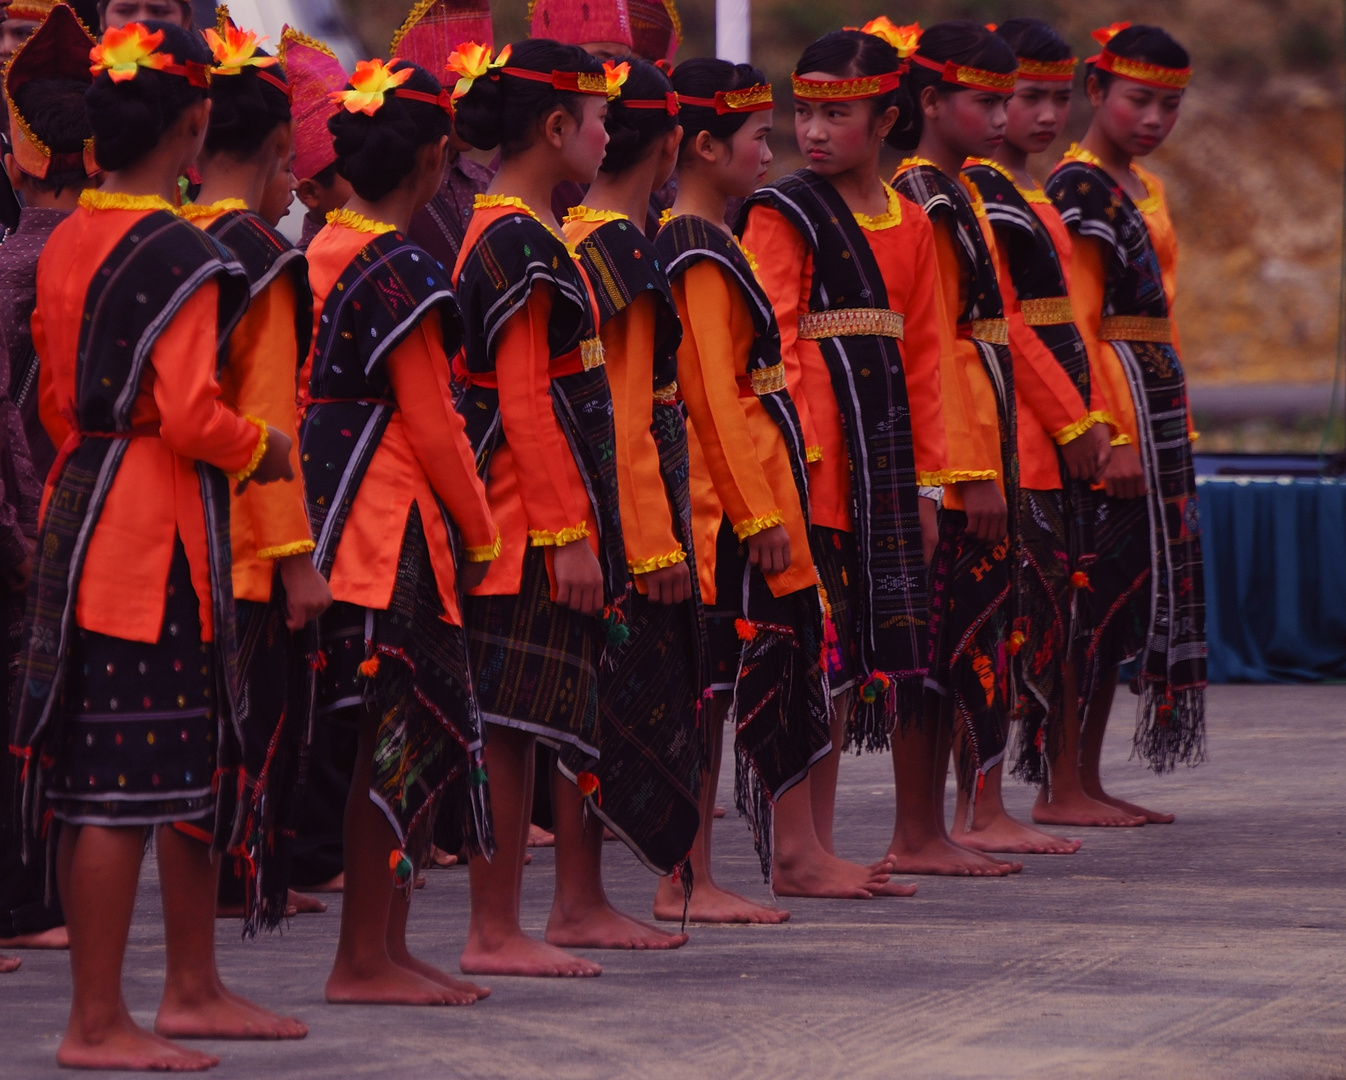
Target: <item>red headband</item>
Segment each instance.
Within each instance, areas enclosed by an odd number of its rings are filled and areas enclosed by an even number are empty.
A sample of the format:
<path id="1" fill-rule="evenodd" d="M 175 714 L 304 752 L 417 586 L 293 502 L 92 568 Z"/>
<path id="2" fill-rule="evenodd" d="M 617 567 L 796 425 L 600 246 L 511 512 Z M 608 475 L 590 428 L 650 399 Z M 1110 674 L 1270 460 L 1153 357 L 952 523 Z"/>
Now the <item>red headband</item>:
<path id="1" fill-rule="evenodd" d="M 577 93 L 606 98 L 608 93 L 607 76 L 603 71 L 595 72 L 553 71 L 549 73 L 514 67 L 503 67 L 501 73 L 524 79 L 551 84 L 556 91 Z"/>
<path id="2" fill-rule="evenodd" d="M 293 106 L 294 96 L 294 91 L 292 85 L 270 73 L 260 68 L 255 69 L 257 76 L 275 87 L 285 94 L 288 102 Z"/>
<path id="3" fill-rule="evenodd" d="M 1022 58 L 1018 58 L 1017 78 L 1035 81 L 1057 81 L 1066 82 L 1073 81 L 1074 75 L 1078 62 L 1075 57 L 1059 61 L 1044 61 Z"/>
<path id="4" fill-rule="evenodd" d="M 952 61 L 939 62 L 916 54 L 909 59 L 928 69 L 941 72 L 943 81 L 964 88 L 999 93 L 1012 93 L 1015 87 L 1016 73 L 1006 73 L 992 72 L 957 64 Z"/>
<path id="5" fill-rule="evenodd" d="M 679 111 L 679 100 L 677 94 L 667 91 L 663 99 L 632 99 L 620 98 L 620 103 L 629 108 L 666 111 L 668 115 L 676 117 Z"/>
<path id="6" fill-rule="evenodd" d="M 451 116 L 455 113 L 450 92 L 443 88 L 436 94 L 406 89 L 399 87 L 390 92 L 396 97 L 436 105 Z"/>
<path id="7" fill-rule="evenodd" d="M 702 98 L 679 94 L 678 99 L 680 105 L 713 109 L 719 115 L 765 111 L 773 108 L 772 88 L 770 84 L 759 84 L 742 90 L 717 91 L 713 98 Z"/>
<path id="8" fill-rule="evenodd" d="M 1156 88 L 1171 90 L 1182 90 L 1188 85 L 1192 72 L 1191 67 L 1171 68 L 1118 56 L 1105 48 L 1097 55 L 1086 60 L 1097 69 L 1108 72 L 1122 78 Z"/>
<path id="9" fill-rule="evenodd" d="M 904 61 L 897 70 L 879 75 L 837 80 L 814 80 L 792 75 L 793 96 L 808 101 L 852 101 L 881 96 L 897 89 L 901 79 L 908 69 L 908 64 Z"/>

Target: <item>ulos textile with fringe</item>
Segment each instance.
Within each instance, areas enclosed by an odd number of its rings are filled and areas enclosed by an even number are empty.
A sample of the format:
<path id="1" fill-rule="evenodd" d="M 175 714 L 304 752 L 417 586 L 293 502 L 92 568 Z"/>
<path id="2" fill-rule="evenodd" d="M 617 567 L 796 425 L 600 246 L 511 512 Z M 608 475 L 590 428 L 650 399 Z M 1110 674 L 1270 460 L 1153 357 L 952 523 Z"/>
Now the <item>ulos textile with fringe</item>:
<path id="1" fill-rule="evenodd" d="M 881 671 L 892 684 L 870 702 L 857 693 L 848 722 L 847 742 L 865 750 L 886 750 L 897 715 L 919 712 L 926 667 L 926 568 L 923 560 L 911 418 L 901 345 L 896 337 L 872 334 L 818 339 L 843 421 L 850 461 L 851 519 L 855 530 L 856 574 L 847 586 L 849 606 L 856 612 L 856 676 L 863 685 Z M 756 191 L 739 220 L 742 229 L 752 205 L 765 205 L 784 215 L 807 243 L 815 265 L 809 302 L 811 312 L 851 309 L 888 310 L 889 302 L 881 271 L 863 230 L 831 182 L 809 170 L 801 170 Z M 829 589 L 829 602 L 840 602 Z"/>
<path id="2" fill-rule="evenodd" d="M 75 604 L 88 544 L 131 437 L 158 437 L 131 430 L 131 413 L 155 342 L 185 302 L 209 280 L 218 284 L 217 352 L 222 353 L 230 333 L 247 307 L 248 286 L 242 269 L 227 250 L 203 232 L 164 210 L 138 218 L 104 261 L 85 298 L 76 369 L 76 426 L 83 435 L 59 455 L 50 479 L 52 490 L 38 536 L 35 563 L 29 582 L 21 662 L 12 713 L 11 753 L 20 758 L 21 812 L 26 842 L 42 833 L 51 749 L 61 745 L 70 657 L 76 633 Z M 198 461 L 211 579 L 216 695 L 223 731 L 238 732 L 233 700 L 238 678 L 230 566 L 228 481 L 219 470 Z"/>
<path id="3" fill-rule="evenodd" d="M 456 281 L 465 325 L 464 348 L 457 361 L 466 365 L 469 385 L 456 403 L 475 453 L 479 474 L 485 479 L 492 454 L 505 437 L 497 387 L 474 383 L 472 376 L 494 373 L 497 338 L 508 321 L 526 306 L 535 287 L 548 284 L 553 290 L 548 335 L 549 355 L 553 361 L 569 355 L 597 335 L 598 313 L 585 277 L 562 242 L 529 214 L 509 213 L 487 225 L 462 262 Z M 601 563 L 605 578 L 605 599 L 609 604 L 624 603 L 629 581 L 620 521 L 612 399 L 604 371 L 600 367 L 551 377 L 550 390 L 554 411 L 576 462 L 597 520 Z"/>
<path id="4" fill-rule="evenodd" d="M 464 632 L 444 619 L 418 506 L 413 505 L 406 523 L 392 596 L 386 610 L 371 609 L 336 601 L 321 618 L 316 700 L 318 714 L 349 707 L 373 709 L 379 717 L 369 795 L 384 813 L 404 851 L 432 837 L 437 817 L 451 816 L 470 852 L 494 852 L 489 792 L 483 754 L 482 720 L 474 696 Z"/>
<path id="5" fill-rule="evenodd" d="M 945 509 L 940 514 L 939 540 L 931 570 L 931 657 L 928 687 L 940 697 L 940 723 L 963 733 L 956 752 L 960 789 L 968 794 L 969 816 L 986 773 L 1003 760 L 1008 737 L 1010 690 L 1010 638 L 1013 565 L 1009 539 L 993 547 L 967 534 L 965 512 Z"/>
<path id="6" fill-rule="evenodd" d="M 1187 425 L 1188 397 L 1180 357 L 1168 341 L 1112 341 L 1126 376 L 1136 411 L 1140 454 L 1146 476 L 1151 535 L 1150 610 L 1139 675 L 1141 698 L 1134 750 L 1157 772 L 1168 771 L 1181 762 L 1196 764 L 1204 758 L 1206 661 L 1204 580 L 1195 478 Z M 1159 263 L 1143 214 L 1128 194 L 1101 169 L 1084 161 L 1067 160 L 1052 174 L 1047 189 L 1067 225 L 1081 235 L 1101 240 L 1109 250 L 1102 317 L 1136 316 L 1154 319 L 1171 317 Z M 1095 672 L 1081 687 L 1094 684 L 1103 675 Z"/>

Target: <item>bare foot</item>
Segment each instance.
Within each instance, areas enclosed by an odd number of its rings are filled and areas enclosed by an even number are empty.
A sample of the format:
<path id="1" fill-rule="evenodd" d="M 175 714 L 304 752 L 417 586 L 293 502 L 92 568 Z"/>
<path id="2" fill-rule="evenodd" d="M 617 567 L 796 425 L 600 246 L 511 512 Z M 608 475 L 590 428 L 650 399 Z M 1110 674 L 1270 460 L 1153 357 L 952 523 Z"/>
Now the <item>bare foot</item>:
<path id="1" fill-rule="evenodd" d="M 1126 812 L 1110 804 L 1098 801 L 1079 791 L 1064 795 L 1058 792 L 1049 802 L 1044 792 L 1040 792 L 1031 813 L 1034 823 L 1082 827 L 1142 827 L 1146 822 L 1144 817 Z"/>
<path id="2" fill-rule="evenodd" d="M 470 936 L 460 960 L 460 968 L 466 974 L 537 977 L 594 977 L 602 974 L 600 966 L 542 942 L 530 938 L 519 931 L 487 948 L 481 945 L 474 935 Z"/>
<path id="3" fill-rule="evenodd" d="M 549 847 L 554 846 L 555 842 L 554 834 L 538 826 L 530 824 L 527 845 L 529 847 Z"/>
<path id="4" fill-rule="evenodd" d="M 711 883 L 704 883 L 698 879 L 695 884 L 686 916 L 690 923 L 753 924 L 771 925 L 783 923 L 791 917 L 788 911 L 755 903 Z M 681 883 L 673 882 L 671 878 L 661 878 L 657 889 L 653 912 L 655 918 L 662 921 L 681 922 L 683 918 L 684 901 Z"/>
<path id="5" fill-rule="evenodd" d="M 338 957 L 325 986 L 325 999 L 332 1004 L 372 1004 L 442 1006 L 468 1003 L 461 1000 L 461 995 L 438 982 L 389 960 L 365 971 L 358 971 Z"/>
<path id="6" fill-rule="evenodd" d="M 165 999 L 161 1002 L 155 1023 L 155 1033 L 167 1038 L 198 1038 L 271 1040 L 304 1038 L 308 1032 L 306 1025 L 294 1018 L 280 1016 L 222 988 L 217 993 L 192 1002 Z"/>
<path id="7" fill-rule="evenodd" d="M 969 876 L 990 877 L 1005 876 L 1013 872 L 1016 865 L 1021 869 L 1023 865 L 993 859 L 955 843 L 946 838 L 941 837 L 932 840 L 923 847 L 913 850 L 890 847 L 885 864 L 890 872 L 896 873 L 953 876 Z"/>
<path id="8" fill-rule="evenodd" d="M 103 1033 L 97 1039 L 87 1038 L 72 1025 L 67 1030 L 56 1055 L 58 1065 L 68 1068 L 98 1069 L 109 1070 L 197 1072 L 204 1071 L 218 1064 L 219 1057 L 178 1046 L 139 1027 L 127 1014 L 119 1025 Z"/>
<path id="9" fill-rule="evenodd" d="M 304 893 L 291 889 L 287 893 L 287 916 L 292 912 L 296 914 L 306 914 L 323 913 L 327 911 L 328 905 L 324 902 Z"/>
<path id="10" fill-rule="evenodd" d="M 624 914 L 605 902 L 599 906 L 590 907 L 570 918 L 564 917 L 553 907 L 545 935 L 548 944 L 564 948 L 623 949 L 636 950 L 667 950 L 679 948 L 690 939 L 685 933 L 672 934 Z"/>
<path id="11" fill-rule="evenodd" d="M 455 997 L 446 1003 L 450 1005 L 469 1005 L 490 996 L 491 989 L 463 980 L 457 979 L 425 962 L 408 954 L 395 960 L 398 965 L 442 987 Z"/>
<path id="12" fill-rule="evenodd" d="M 305 891 L 312 893 L 339 893 L 344 891 L 344 872 L 338 874 L 328 881 L 317 885 L 309 886 L 305 886 Z"/>
<path id="13" fill-rule="evenodd" d="M 1096 800 L 1120 810 L 1125 813 L 1134 816 L 1143 818 L 1145 823 L 1152 824 L 1171 824 L 1176 820 L 1175 815 L 1170 813 L 1155 811 L 1146 808 L 1109 795 L 1101 790 L 1093 795 Z"/>
<path id="14" fill-rule="evenodd" d="M 430 865 L 437 868 L 445 868 L 457 865 L 460 861 L 458 855 L 451 853 L 432 844 L 429 853 Z"/>
<path id="15" fill-rule="evenodd" d="M 955 842 L 962 846 L 981 852 L 1069 855 L 1077 852 L 1081 846 L 1081 841 L 1056 836 L 1020 822 L 1001 812 L 983 826 L 958 834 Z"/>
<path id="16" fill-rule="evenodd" d="M 917 887 L 892 883 L 886 864 L 868 867 L 842 860 L 819 849 L 815 856 L 791 861 L 778 854 L 773 863 L 772 887 L 777 895 L 825 898 L 870 899 L 877 896 L 910 896 L 915 894 Z"/>
<path id="17" fill-rule="evenodd" d="M 713 817 L 716 819 L 723 819 L 726 815 L 726 810 L 724 806 L 715 805 L 713 812 Z"/>
<path id="18" fill-rule="evenodd" d="M 69 948 L 69 936 L 67 928 L 63 925 L 37 933 L 22 935 L 4 939 L 5 947 L 21 949 L 65 950 Z"/>
<path id="19" fill-rule="evenodd" d="M 21 966 L 22 962 L 20 958 L 7 956 L 0 956 L 0 974 L 6 974 L 18 970 Z"/>

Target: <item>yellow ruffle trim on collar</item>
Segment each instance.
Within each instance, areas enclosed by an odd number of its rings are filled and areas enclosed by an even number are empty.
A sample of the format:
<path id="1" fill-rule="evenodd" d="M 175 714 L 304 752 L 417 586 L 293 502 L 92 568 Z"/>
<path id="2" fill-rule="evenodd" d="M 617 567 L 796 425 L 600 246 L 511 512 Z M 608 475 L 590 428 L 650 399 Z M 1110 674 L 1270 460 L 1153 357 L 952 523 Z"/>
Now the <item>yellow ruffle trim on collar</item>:
<path id="1" fill-rule="evenodd" d="M 824 451 L 822 445 L 811 445 L 806 448 L 806 461 L 809 463 L 821 462 L 824 457 Z"/>
<path id="2" fill-rule="evenodd" d="M 593 209 L 586 206 L 581 205 L 570 208 L 563 220 L 563 224 L 569 224 L 573 222 L 605 222 L 629 220 L 629 216 L 615 211 Z"/>
<path id="3" fill-rule="evenodd" d="M 673 551 L 663 555 L 641 560 L 628 560 L 628 569 L 633 574 L 642 574 L 669 567 L 685 561 L 687 557 L 685 550 L 680 546 Z"/>
<path id="4" fill-rule="evenodd" d="M 980 165 L 990 168 L 999 173 L 1013 185 L 1021 196 L 1029 203 L 1051 204 L 1051 200 L 1035 181 L 1032 189 L 1025 188 L 1019 184 L 1015 178 L 1001 163 L 989 158 L 970 158 L 968 163 Z"/>
<path id="5" fill-rule="evenodd" d="M 260 549 L 257 553 L 257 558 L 267 560 L 273 560 L 312 552 L 316 546 L 313 540 L 307 539 Z"/>
<path id="6" fill-rule="evenodd" d="M 881 231 L 898 226 L 902 223 L 901 198 L 897 192 L 884 182 L 883 186 L 887 196 L 888 208 L 886 212 L 872 216 L 857 212 L 853 213 L 853 217 L 862 228 L 868 231 Z"/>
<path id="7" fill-rule="evenodd" d="M 211 204 L 186 204 L 178 209 L 178 215 L 184 219 L 190 221 L 216 216 L 233 210 L 245 211 L 249 209 L 245 201 L 235 198 L 226 198 Z"/>
<path id="8" fill-rule="evenodd" d="M 375 221 L 345 208 L 328 212 L 326 219 L 327 224 L 342 226 L 358 232 L 378 235 L 397 231 L 396 226 L 381 222 Z"/>
<path id="9" fill-rule="evenodd" d="M 744 256 L 754 274 L 758 273 L 759 267 L 758 260 L 752 252 L 744 246 L 739 238 L 735 237 L 734 242 Z"/>
<path id="10" fill-rule="evenodd" d="M 165 210 L 177 214 L 178 208 L 158 195 L 133 195 L 125 193 L 106 193 L 98 189 L 88 188 L 81 192 L 78 202 L 80 208 L 88 210 Z"/>
<path id="11" fill-rule="evenodd" d="M 468 562 L 486 562 L 491 561 L 499 557 L 502 551 L 502 538 L 497 529 L 496 537 L 491 544 L 467 547 L 465 553 Z"/>
<path id="12" fill-rule="evenodd" d="M 1135 202 L 1136 207 L 1142 214 L 1153 213 L 1159 210 L 1162 205 L 1162 195 L 1156 181 L 1146 171 L 1139 168 L 1132 163 L 1130 167 L 1131 172 L 1146 187 L 1147 198 Z M 1072 143 L 1063 156 L 1063 160 L 1074 160 L 1095 166 L 1101 170 L 1107 171 L 1100 159 L 1094 154 L 1076 143 Z"/>
<path id="13" fill-rule="evenodd" d="M 525 203 L 517 197 L 494 194 L 479 194 L 474 197 L 473 210 L 479 210 L 500 207 L 510 207 L 521 211 L 535 220 L 554 237 L 565 246 L 573 257 L 576 249 L 545 222 Z"/>
<path id="14" fill-rule="evenodd" d="M 585 538 L 590 535 L 587 523 L 583 521 L 573 527 L 565 528 L 557 532 L 552 532 L 545 530 L 529 530 L 530 543 L 534 546 L 563 546 L 569 543 Z"/>
<path id="15" fill-rule="evenodd" d="M 666 208 L 661 213 L 658 220 L 658 223 L 661 227 L 666 225 L 673 219 L 674 215 L 671 208 Z"/>
<path id="16" fill-rule="evenodd" d="M 779 510 L 775 510 L 765 515 L 745 520 L 734 525 L 732 530 L 740 541 L 767 529 L 783 523 L 783 513 Z"/>
<path id="17" fill-rule="evenodd" d="M 243 419 L 257 427 L 259 432 L 259 437 L 248 463 L 243 470 L 236 473 L 226 474 L 232 479 L 240 482 L 249 478 L 255 473 L 266 453 L 268 441 L 268 428 L 266 422 L 259 418 L 251 415 L 243 415 Z"/>

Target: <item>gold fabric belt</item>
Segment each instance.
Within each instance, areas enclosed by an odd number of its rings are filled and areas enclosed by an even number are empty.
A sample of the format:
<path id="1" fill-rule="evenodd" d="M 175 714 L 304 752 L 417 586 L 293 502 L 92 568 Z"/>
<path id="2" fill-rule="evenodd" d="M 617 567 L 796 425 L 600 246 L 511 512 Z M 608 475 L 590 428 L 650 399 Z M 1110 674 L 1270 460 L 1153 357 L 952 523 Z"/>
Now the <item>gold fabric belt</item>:
<path id="1" fill-rule="evenodd" d="M 1025 324 L 1029 326 L 1048 326 L 1068 324 L 1074 322 L 1074 313 L 1068 296 L 1026 299 L 1021 302 L 1021 311 Z"/>
<path id="2" fill-rule="evenodd" d="M 1140 341 L 1144 342 L 1171 343 L 1173 339 L 1171 320 L 1165 317 L 1123 316 L 1110 316 L 1101 319 L 1098 335 L 1100 340 Z"/>
<path id="3" fill-rule="evenodd" d="M 1002 319 L 978 319 L 958 327 L 958 336 L 982 341 L 993 344 L 1007 345 L 1009 341 L 1007 320 Z"/>
<path id="4" fill-rule="evenodd" d="M 605 355 L 603 343 L 600 338 L 594 337 L 580 341 L 580 353 L 583 370 L 588 371 L 605 364 Z"/>
<path id="5" fill-rule="evenodd" d="M 667 405 L 676 404 L 678 393 L 678 384 L 675 380 L 663 386 L 656 387 L 653 392 L 655 402 Z"/>
<path id="6" fill-rule="evenodd" d="M 764 369 L 754 369 L 746 376 L 737 376 L 740 397 L 751 396 L 763 396 L 783 391 L 787 388 L 784 361 Z"/>
<path id="7" fill-rule="evenodd" d="M 858 309 L 839 309 L 807 313 L 798 318 L 798 337 L 807 340 L 818 340 L 832 337 L 869 336 L 880 336 L 904 340 L 904 314 L 887 309 L 862 308 Z"/>

